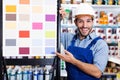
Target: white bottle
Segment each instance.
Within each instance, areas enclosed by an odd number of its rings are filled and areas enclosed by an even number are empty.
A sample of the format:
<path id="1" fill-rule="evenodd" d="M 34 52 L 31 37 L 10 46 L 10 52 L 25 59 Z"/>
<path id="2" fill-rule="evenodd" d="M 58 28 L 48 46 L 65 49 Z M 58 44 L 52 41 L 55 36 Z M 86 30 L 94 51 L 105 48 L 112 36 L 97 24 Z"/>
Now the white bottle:
<path id="1" fill-rule="evenodd" d="M 34 72 L 33 75 L 33 80 L 38 80 L 38 72 L 39 74 L 37 67 L 36 67 Z"/>
<path id="2" fill-rule="evenodd" d="M 46 68 L 45 76 L 45 80 L 50 80 L 49 77 L 50 77 L 49 72 L 48 68 L 47 70 Z"/>
<path id="3" fill-rule="evenodd" d="M 64 54 L 65 54 L 64 49 L 65 51 L 63 44 L 61 44 L 61 53 Z"/>
<path id="4" fill-rule="evenodd" d="M 22 70 L 20 68 L 17 73 L 17 80 L 22 80 Z"/>
<path id="5" fill-rule="evenodd" d="M 10 80 L 16 80 L 16 71 L 14 70 L 13 69 L 10 76 Z"/>
<path id="6" fill-rule="evenodd" d="M 43 68 L 40 68 L 39 73 L 39 78 L 38 76 L 39 80 L 43 80 L 43 76 L 44 72 Z"/>

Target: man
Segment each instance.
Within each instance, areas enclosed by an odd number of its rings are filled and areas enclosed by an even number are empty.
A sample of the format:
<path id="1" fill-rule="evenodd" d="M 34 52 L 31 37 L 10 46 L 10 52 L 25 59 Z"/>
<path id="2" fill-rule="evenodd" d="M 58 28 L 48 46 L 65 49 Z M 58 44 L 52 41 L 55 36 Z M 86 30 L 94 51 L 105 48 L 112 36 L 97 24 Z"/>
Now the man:
<path id="1" fill-rule="evenodd" d="M 67 78 L 69 80 L 99 80 L 107 64 L 108 58 L 108 53 L 109 51 L 108 46 L 104 40 L 103 40 L 95 34 L 96 33 L 92 31 L 93 23 L 95 12 L 92 7 L 88 4 L 84 3 L 80 3 L 80 4 L 76 10 L 75 18 L 74 22 L 77 27 L 76 32 L 76 34 L 68 33 L 63 33 L 61 37 L 61 41 L 63 45 L 66 50 L 64 50 L 64 54 L 56 52 L 57 56 L 66 62 L 66 70 L 68 75 Z M 61 11 L 61 15 L 63 12 L 63 17 L 65 13 L 61 9 Z"/>

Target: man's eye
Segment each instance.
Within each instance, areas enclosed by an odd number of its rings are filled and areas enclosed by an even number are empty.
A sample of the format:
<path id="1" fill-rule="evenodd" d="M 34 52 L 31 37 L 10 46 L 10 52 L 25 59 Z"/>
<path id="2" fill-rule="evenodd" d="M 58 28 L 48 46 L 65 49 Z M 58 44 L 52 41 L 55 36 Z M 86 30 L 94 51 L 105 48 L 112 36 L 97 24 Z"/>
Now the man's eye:
<path id="1" fill-rule="evenodd" d="M 92 20 L 88 20 L 87 22 L 92 22 Z"/>
<path id="2" fill-rule="evenodd" d="M 86 22 L 92 22 L 90 20 Z"/>

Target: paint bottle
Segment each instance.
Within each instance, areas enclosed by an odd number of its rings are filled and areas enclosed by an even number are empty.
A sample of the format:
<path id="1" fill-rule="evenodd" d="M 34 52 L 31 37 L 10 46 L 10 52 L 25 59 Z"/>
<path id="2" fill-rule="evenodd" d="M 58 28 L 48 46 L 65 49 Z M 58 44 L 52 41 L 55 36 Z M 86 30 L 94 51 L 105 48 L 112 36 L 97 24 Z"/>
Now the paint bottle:
<path id="1" fill-rule="evenodd" d="M 22 80 L 22 70 L 20 68 L 17 73 L 17 80 Z"/>
<path id="2" fill-rule="evenodd" d="M 10 80 L 16 80 L 16 71 L 13 69 L 10 75 Z"/>
<path id="3" fill-rule="evenodd" d="M 108 5 L 113 5 L 113 0 L 108 0 Z"/>
<path id="4" fill-rule="evenodd" d="M 7 68 L 8 79 L 10 80 L 10 75 L 11 77 L 12 69 L 10 65 L 8 69 Z"/>
<path id="5" fill-rule="evenodd" d="M 33 72 L 31 67 L 28 71 L 28 80 L 33 80 L 33 76 L 32 78 Z"/>
<path id="6" fill-rule="evenodd" d="M 38 73 L 39 77 L 38 76 L 39 80 L 43 80 L 43 76 L 44 72 L 43 68 L 39 68 L 39 75 Z"/>
<path id="7" fill-rule="evenodd" d="M 97 5 L 102 5 L 102 0 L 97 0 L 96 4 L 97 2 Z"/>
<path id="8" fill-rule="evenodd" d="M 40 59 L 40 56 L 35 56 L 35 59 Z"/>
<path id="9" fill-rule="evenodd" d="M 71 4 L 76 4 L 76 0 L 71 0 Z"/>
<path id="10" fill-rule="evenodd" d="M 46 69 L 45 74 L 45 80 L 50 80 L 50 71 L 52 67 L 51 65 L 46 65 L 45 68 Z"/>
<path id="11" fill-rule="evenodd" d="M 38 75 L 39 73 L 36 67 L 35 70 L 33 74 L 33 80 L 38 80 L 38 76 L 40 75 Z"/>
<path id="12" fill-rule="evenodd" d="M 65 4 L 66 2 L 66 0 L 61 0 L 61 4 Z"/>
<path id="13" fill-rule="evenodd" d="M 25 70 L 23 72 L 23 80 L 28 80 L 28 72 L 25 67 Z"/>
<path id="14" fill-rule="evenodd" d="M 118 0 L 118 5 L 120 5 L 120 0 Z"/>
<path id="15" fill-rule="evenodd" d="M 50 74 L 49 76 L 49 71 L 50 70 L 46 69 L 45 74 L 45 80 L 50 80 L 49 78 Z"/>

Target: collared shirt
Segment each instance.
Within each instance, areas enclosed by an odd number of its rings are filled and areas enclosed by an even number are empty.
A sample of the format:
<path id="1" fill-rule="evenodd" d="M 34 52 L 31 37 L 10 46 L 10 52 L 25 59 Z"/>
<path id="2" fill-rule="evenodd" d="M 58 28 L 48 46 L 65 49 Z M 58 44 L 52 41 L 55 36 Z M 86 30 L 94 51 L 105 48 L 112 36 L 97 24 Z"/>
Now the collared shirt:
<path id="1" fill-rule="evenodd" d="M 108 59 L 108 55 L 109 51 L 108 46 L 106 42 L 103 40 L 101 39 L 97 41 L 97 43 L 90 48 L 93 52 L 94 59 L 93 60 L 94 63 L 93 64 L 97 66 L 101 72 L 104 72 L 105 68 L 107 64 Z M 85 48 L 89 45 L 94 38 L 99 37 L 94 33 L 96 32 L 92 32 L 92 33 L 88 35 L 85 39 L 81 40 L 80 39 L 78 36 L 77 39 L 75 41 L 75 46 Z M 70 45 L 73 38 L 75 34 L 67 33 L 62 33 L 61 36 L 61 41 L 65 49 L 68 49 L 66 48 Z"/>

